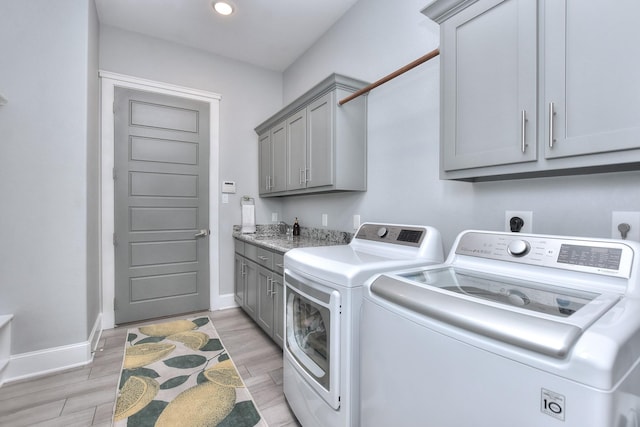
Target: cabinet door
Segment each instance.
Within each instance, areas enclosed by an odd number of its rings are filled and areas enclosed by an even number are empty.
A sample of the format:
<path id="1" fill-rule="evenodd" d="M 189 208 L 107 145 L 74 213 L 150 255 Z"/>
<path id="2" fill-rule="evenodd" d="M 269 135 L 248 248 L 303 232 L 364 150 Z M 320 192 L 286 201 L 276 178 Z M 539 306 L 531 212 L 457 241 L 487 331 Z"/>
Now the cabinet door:
<path id="1" fill-rule="evenodd" d="M 259 267 L 255 262 L 245 259 L 245 289 L 244 304 L 243 306 L 246 312 L 254 319 L 256 318 L 258 297 L 258 269 Z"/>
<path id="2" fill-rule="evenodd" d="M 640 2 L 636 0 L 604 1 L 554 0 L 545 2 L 544 18 L 545 28 L 544 47 L 545 121 L 545 157 L 550 158 L 640 148 L 640 28 L 637 23 L 640 12 Z"/>
<path id="3" fill-rule="evenodd" d="M 334 100 L 334 92 L 330 92 L 319 99 L 310 104 L 307 110 L 308 127 L 307 150 L 308 169 L 306 177 L 307 187 L 316 187 L 330 185 L 334 184 L 333 162 L 334 152 L 333 116 Z"/>
<path id="4" fill-rule="evenodd" d="M 274 308 L 272 294 L 272 289 L 271 272 L 267 269 L 263 267 L 258 267 L 258 307 L 256 321 L 263 330 L 270 336 L 273 334 L 273 316 Z"/>
<path id="5" fill-rule="evenodd" d="M 273 300 L 273 313 L 274 317 L 273 324 L 273 338 L 282 348 L 284 343 L 285 305 L 284 295 L 283 276 L 274 273 L 272 276 Z"/>
<path id="6" fill-rule="evenodd" d="M 259 135 L 259 159 L 260 157 L 259 166 L 259 194 L 263 194 L 271 192 L 271 184 L 273 180 L 272 171 L 271 137 L 270 131 L 267 131 L 263 134 Z"/>
<path id="7" fill-rule="evenodd" d="M 536 0 L 480 0 L 462 11 L 442 24 L 442 136 L 443 168 L 447 171 L 478 167 L 533 161 L 537 159 L 536 139 L 537 37 L 537 11 Z"/>
<path id="8" fill-rule="evenodd" d="M 286 123 L 287 133 L 287 181 L 286 186 L 287 190 L 306 188 L 306 137 L 307 121 L 306 108 L 297 112 L 287 119 Z"/>
<path id="9" fill-rule="evenodd" d="M 243 261 L 243 257 L 236 254 L 234 258 L 234 269 L 235 273 L 234 278 L 234 298 L 237 304 L 242 308 L 244 304 L 245 286 L 245 282 Z"/>
<path id="10" fill-rule="evenodd" d="M 287 146 L 286 123 L 284 120 L 273 128 L 271 134 L 271 162 L 272 172 L 271 191 L 275 192 L 286 191 L 286 150 Z"/>

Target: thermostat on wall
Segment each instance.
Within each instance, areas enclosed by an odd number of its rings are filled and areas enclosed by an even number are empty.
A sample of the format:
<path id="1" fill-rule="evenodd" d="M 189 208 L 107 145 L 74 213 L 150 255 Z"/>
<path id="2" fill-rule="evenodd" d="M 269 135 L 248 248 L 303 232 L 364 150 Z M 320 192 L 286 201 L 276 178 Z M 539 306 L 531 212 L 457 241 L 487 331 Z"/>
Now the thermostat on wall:
<path id="1" fill-rule="evenodd" d="M 223 181 L 222 186 L 222 193 L 236 193 L 236 185 L 235 181 Z"/>

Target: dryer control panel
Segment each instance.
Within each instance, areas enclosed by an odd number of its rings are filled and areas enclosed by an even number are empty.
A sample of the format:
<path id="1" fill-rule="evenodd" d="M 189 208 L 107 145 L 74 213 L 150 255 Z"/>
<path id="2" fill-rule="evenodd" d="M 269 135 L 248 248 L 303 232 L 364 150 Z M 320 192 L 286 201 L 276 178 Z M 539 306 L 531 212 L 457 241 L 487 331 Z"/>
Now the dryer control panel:
<path id="1" fill-rule="evenodd" d="M 610 240 L 594 240 L 553 236 L 482 232 L 478 231 L 464 232 L 458 239 L 455 254 L 533 265 L 599 274 L 630 279 L 634 251 L 632 247 L 624 243 Z"/>
<path id="2" fill-rule="evenodd" d="M 427 231 L 426 228 L 411 226 L 405 226 L 381 224 L 365 223 L 358 230 L 355 238 L 365 240 L 387 243 L 397 244 L 415 247 L 419 247 Z"/>

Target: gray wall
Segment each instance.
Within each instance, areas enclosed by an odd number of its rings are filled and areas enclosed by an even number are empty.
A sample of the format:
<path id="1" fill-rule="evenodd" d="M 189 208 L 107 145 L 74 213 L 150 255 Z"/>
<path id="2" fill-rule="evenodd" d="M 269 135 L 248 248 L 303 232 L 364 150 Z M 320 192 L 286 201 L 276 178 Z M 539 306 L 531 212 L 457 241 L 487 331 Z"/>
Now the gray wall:
<path id="1" fill-rule="evenodd" d="M 258 157 L 257 137 L 253 129 L 282 106 L 282 73 L 270 71 L 179 45 L 110 27 L 100 28 L 100 69 L 112 72 L 213 92 L 222 96 L 220 107 L 220 180 L 236 180 L 237 194 L 230 195 L 228 204 L 220 204 L 218 226 L 211 225 L 212 231 L 218 233 L 220 244 L 220 270 L 219 274 L 221 294 L 233 293 L 233 253 L 232 226 L 240 223 L 240 198 L 246 194 L 256 198 L 258 215 L 257 220 L 264 223 L 267 219 L 266 212 L 272 210 L 263 206 L 274 205 L 273 201 L 257 199 L 258 177 L 257 173 Z M 212 189 L 212 197 L 220 197 L 219 189 Z"/>
<path id="2" fill-rule="evenodd" d="M 0 108 L 0 195 L 2 202 L 0 213 L 0 313 L 13 313 L 12 354 L 16 354 L 86 341 L 97 316 L 97 260 L 88 261 L 88 251 L 95 253 L 97 233 L 88 226 L 88 221 L 94 221 L 97 214 L 96 196 L 87 196 L 96 190 L 94 172 L 88 170 L 88 158 L 95 158 L 97 139 L 97 53 L 97 24 L 92 0 L 34 0 L 26 1 L 9 0 L 0 2 L 0 89 L 10 102 Z"/>
<path id="3" fill-rule="evenodd" d="M 297 216 L 303 225 L 321 227 L 321 213 L 327 213 L 329 218 L 328 228 L 352 230 L 352 214 L 360 214 L 363 221 L 378 221 L 429 224 L 441 230 L 448 251 L 458 232 L 470 228 L 502 230 L 505 210 L 533 210 L 533 232 L 610 238 L 611 210 L 640 211 L 640 172 L 617 173 L 583 176 L 477 183 L 441 181 L 438 177 L 439 135 L 439 59 L 436 58 L 374 90 L 369 94 L 368 155 L 368 192 L 359 194 L 321 195 L 287 198 L 282 203 L 282 214 L 288 222 Z M 290 101 L 333 71 L 366 80 L 375 81 L 439 46 L 439 27 L 419 13 L 429 0 L 407 0 L 395 3 L 390 8 L 385 0 L 360 0 L 338 23 L 284 73 L 284 102 Z"/>

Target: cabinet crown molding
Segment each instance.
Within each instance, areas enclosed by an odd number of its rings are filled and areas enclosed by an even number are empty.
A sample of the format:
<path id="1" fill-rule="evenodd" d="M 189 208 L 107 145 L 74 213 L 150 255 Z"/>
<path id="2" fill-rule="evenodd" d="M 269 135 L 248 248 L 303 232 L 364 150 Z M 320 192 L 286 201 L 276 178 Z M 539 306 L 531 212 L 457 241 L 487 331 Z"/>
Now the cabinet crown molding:
<path id="1" fill-rule="evenodd" d="M 440 24 L 478 1 L 479 0 L 436 0 L 421 10 L 422 13 L 437 23 Z"/>
<path id="2" fill-rule="evenodd" d="M 367 82 L 342 75 L 333 73 L 292 102 L 255 128 L 255 132 L 259 135 L 268 129 L 315 99 L 334 89 L 342 89 L 351 92 L 355 92 L 370 84 Z"/>

